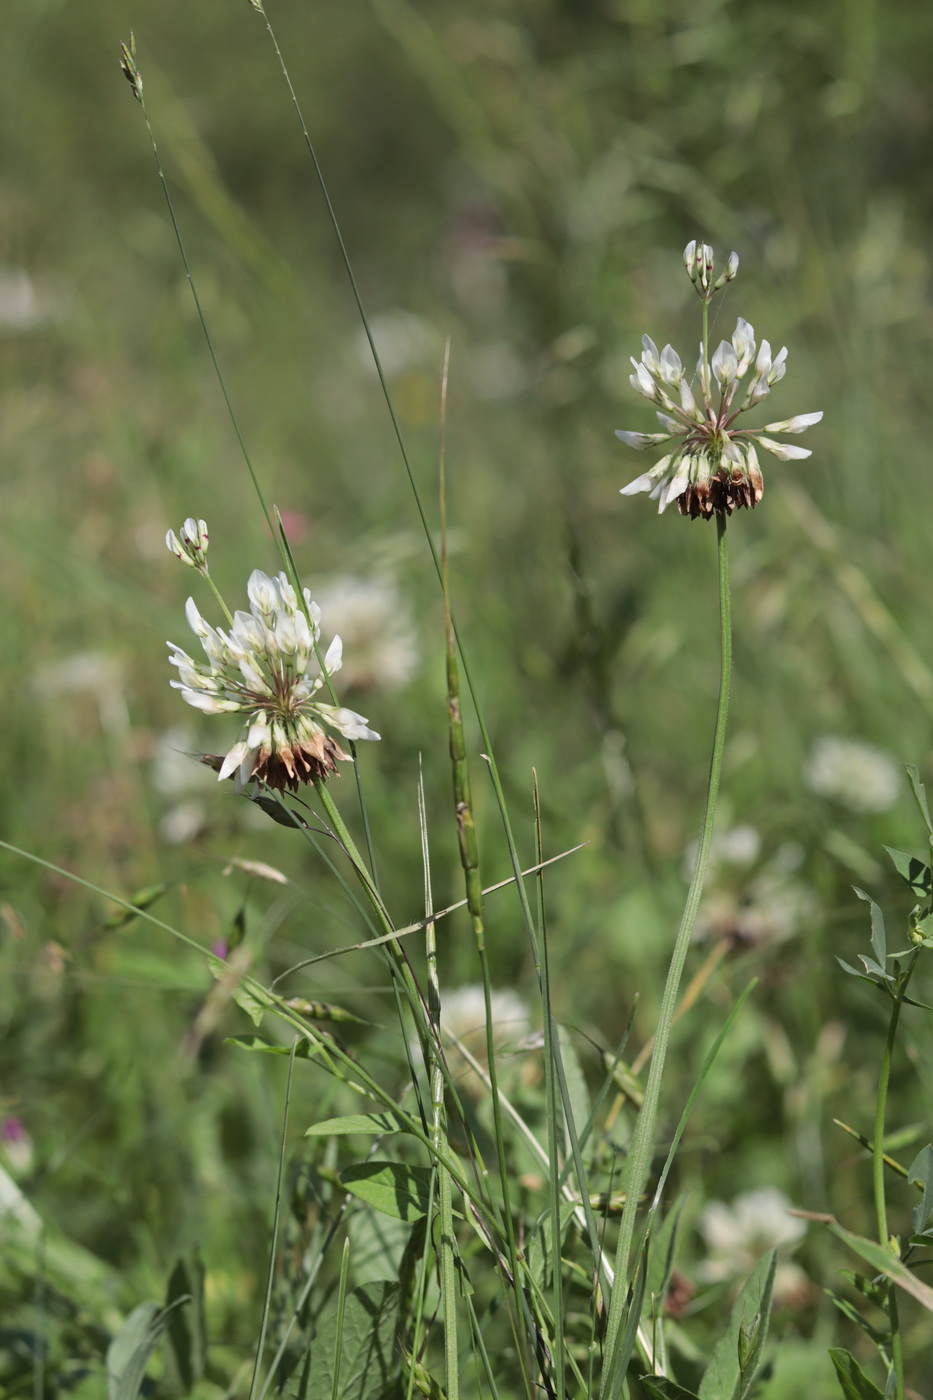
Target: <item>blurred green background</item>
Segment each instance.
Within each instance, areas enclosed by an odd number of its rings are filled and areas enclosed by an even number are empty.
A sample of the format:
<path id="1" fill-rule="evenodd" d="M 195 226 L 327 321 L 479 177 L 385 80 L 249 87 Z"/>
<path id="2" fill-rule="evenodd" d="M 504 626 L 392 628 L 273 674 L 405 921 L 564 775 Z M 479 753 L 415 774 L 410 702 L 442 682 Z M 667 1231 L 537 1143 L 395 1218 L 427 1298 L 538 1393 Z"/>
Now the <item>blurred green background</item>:
<path id="1" fill-rule="evenodd" d="M 718 670 L 714 532 L 618 492 L 650 463 L 614 440 L 614 427 L 651 430 L 651 412 L 627 382 L 644 331 L 692 358 L 700 312 L 680 259 L 690 237 L 742 258 L 713 334 L 728 337 L 741 314 L 790 359 L 762 421 L 823 408 L 806 464 L 767 462 L 763 506 L 732 521 L 736 674 L 717 860 L 691 973 L 715 952 L 697 1014 L 677 1031 L 669 1094 L 675 1119 L 696 1057 L 752 974 L 762 981 L 699 1111 L 680 1171 L 694 1205 L 766 1184 L 868 1231 L 868 1170 L 830 1118 L 869 1130 L 882 1013 L 865 987 L 840 977 L 833 954 L 853 960 L 868 938 L 853 882 L 907 911 L 880 843 L 917 848 L 921 839 L 899 762 L 929 764 L 933 673 L 929 488 L 931 9 L 921 6 L 656 0 L 351 0 L 270 9 L 378 339 L 415 473 L 436 527 L 439 373 L 445 336 L 452 341 L 447 441 L 454 601 L 527 863 L 533 862 L 532 766 L 539 774 L 548 852 L 589 842 L 548 877 L 558 1015 L 578 1030 L 585 1066 L 600 1073 L 590 1040 L 614 1044 L 640 992 L 634 1044 L 649 1037 L 704 791 Z M 359 755 L 388 904 L 399 922 L 420 916 L 417 766 L 423 754 L 438 904 L 461 897 L 446 757 L 442 610 L 436 581 L 321 195 L 261 17 L 241 5 L 5 0 L 0 110 L 0 445 L 3 453 L 1 836 L 124 897 L 160 880 L 172 890 L 155 912 L 210 947 L 245 923 L 262 976 L 363 934 L 355 914 L 295 836 L 255 816 L 184 754 L 232 744 L 223 720 L 198 721 L 169 688 L 164 638 L 189 644 L 182 604 L 195 579 L 168 556 L 162 537 L 190 514 L 209 521 L 212 571 L 232 607 L 243 606 L 248 572 L 278 567 L 204 345 L 138 107 L 118 69 L 119 43 L 134 29 L 150 115 L 210 329 L 262 487 L 290 524 L 298 565 L 348 655 L 342 694 L 384 737 Z M 9 1126 L 6 1165 L 64 1245 L 54 1304 L 74 1350 L 140 1298 L 158 1294 L 179 1251 L 203 1246 L 216 1336 L 247 1356 L 257 1319 L 279 1127 L 280 1063 L 244 1063 L 221 1039 L 249 1025 L 234 1007 L 198 1022 L 210 981 L 204 962 L 149 925 L 107 926 L 113 905 L 6 852 L 0 856 L 0 1116 Z M 392 1020 L 379 962 L 344 958 L 288 983 L 296 994 L 339 1001 L 372 1021 Z M 918 1011 L 906 1016 L 891 1119 L 929 1137 L 931 1033 Z M 494 976 L 532 998 L 533 981 L 517 904 L 504 893 L 488 906 Z M 802 1247 L 810 1289 L 785 1322 L 803 1351 L 838 1325 L 817 1292 L 840 1262 L 817 1235 Z M 477 741 L 471 745 L 485 884 L 509 872 Z M 442 930 L 442 973 L 448 987 L 477 980 L 468 927 L 453 918 Z M 11 1255 L 0 1288 L 28 1314 L 33 1264 Z M 322 1084 L 308 1073 L 296 1087 L 295 1134 L 322 1110 Z M 270 862 L 293 882 L 279 887 L 227 866 L 230 856 Z M 333 786 L 349 821 L 357 822 L 351 774 Z M 32 1373 L 7 1359 L 10 1394 Z"/>

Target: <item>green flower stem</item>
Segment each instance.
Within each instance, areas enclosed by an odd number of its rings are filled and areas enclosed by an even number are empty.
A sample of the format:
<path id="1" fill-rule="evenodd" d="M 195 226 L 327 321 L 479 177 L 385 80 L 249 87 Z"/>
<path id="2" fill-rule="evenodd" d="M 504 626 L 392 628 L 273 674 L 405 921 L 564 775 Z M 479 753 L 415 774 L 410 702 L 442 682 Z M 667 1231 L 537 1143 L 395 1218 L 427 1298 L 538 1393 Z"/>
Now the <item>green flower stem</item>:
<path id="1" fill-rule="evenodd" d="M 884 1134 L 886 1106 L 893 1052 L 901 1009 L 919 952 L 916 948 L 909 958 L 894 995 L 883 1051 L 876 1102 L 873 1148 L 873 1183 L 878 1239 L 882 1247 L 888 1248 L 889 1240 L 884 1181 Z M 896 1286 L 893 1282 L 888 1282 L 888 1307 L 892 1344 L 892 1354 L 896 1381 L 895 1400 L 904 1400 L 905 1388 L 902 1341 L 899 1326 Z"/>
<path id="2" fill-rule="evenodd" d="M 629 1283 L 629 1270 L 636 1212 L 649 1175 L 663 1071 L 683 968 L 702 895 L 711 846 L 722 765 L 731 683 L 732 656 L 730 588 L 725 514 L 717 514 L 717 533 L 721 647 L 721 663 L 718 705 L 705 806 L 694 869 L 665 984 L 642 1108 L 638 1117 L 630 1149 L 625 1202 L 615 1260 L 615 1275 L 607 1326 L 606 1348 L 609 1370 L 606 1396 L 617 1394 L 623 1376 L 615 1374 L 619 1364 L 617 1356 Z"/>

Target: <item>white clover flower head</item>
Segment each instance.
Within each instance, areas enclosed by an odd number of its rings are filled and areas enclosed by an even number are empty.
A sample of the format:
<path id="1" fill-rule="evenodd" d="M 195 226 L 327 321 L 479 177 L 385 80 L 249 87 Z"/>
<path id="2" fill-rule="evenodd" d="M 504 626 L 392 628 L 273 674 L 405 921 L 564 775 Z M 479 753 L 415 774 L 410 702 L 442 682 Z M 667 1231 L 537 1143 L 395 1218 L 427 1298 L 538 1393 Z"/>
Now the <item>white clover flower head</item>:
<path id="1" fill-rule="evenodd" d="M 636 450 L 669 442 L 673 446 L 652 468 L 621 489 L 625 495 L 647 492 L 658 501 L 660 513 L 675 499 L 680 513 L 694 518 L 730 515 L 735 508 L 754 508 L 763 496 L 764 483 L 757 451 L 758 446 L 784 461 L 808 458 L 811 450 L 774 440 L 767 433 L 799 434 L 820 421 L 823 412 L 805 413 L 757 428 L 739 427 L 740 415 L 763 400 L 786 373 L 786 346 L 773 358 L 768 340 L 757 346 L 753 326 L 740 316 L 730 341 L 722 341 L 710 356 L 702 343 L 693 386 L 687 381 L 679 355 L 668 345 L 659 353 L 650 336 L 643 336 L 641 360 L 632 359 L 631 385 L 654 405 L 662 432 L 642 433 L 617 430 L 616 436 Z M 684 251 L 685 268 L 699 295 L 706 302 L 736 276 L 738 255 L 730 254 L 725 271 L 713 282 L 714 255 L 711 247 L 692 241 Z"/>
<path id="2" fill-rule="evenodd" d="M 807 1231 L 803 1221 L 789 1214 L 791 1202 L 776 1188 L 767 1187 L 742 1193 L 729 1205 L 719 1201 L 711 1201 L 700 1216 L 699 1229 L 711 1254 L 702 1268 L 703 1276 L 710 1281 L 726 1279 L 748 1273 L 760 1257 L 771 1248 L 794 1245 Z"/>
<path id="3" fill-rule="evenodd" d="M 378 740 L 380 736 L 368 728 L 366 719 L 355 712 L 317 699 L 318 693 L 343 662 L 341 638 L 335 636 L 320 666 L 317 645 L 321 630 L 321 611 L 305 588 L 302 607 L 284 572 L 273 578 L 256 569 L 247 583 L 251 612 L 237 611 L 228 631 L 213 628 L 201 616 L 192 599 L 187 600 L 186 617 L 206 656 L 206 664 L 195 660 L 171 641 L 170 661 L 178 670 L 178 679 L 171 682 L 187 703 L 207 714 L 240 713 L 244 719 L 239 738 L 219 764 L 219 779 L 233 777 L 238 791 L 253 778 L 281 791 L 320 780 L 337 771 L 337 762 L 350 758 L 327 730 L 333 730 L 348 740 Z"/>
<path id="4" fill-rule="evenodd" d="M 816 739 L 804 769 L 804 781 L 812 791 L 857 813 L 881 813 L 895 806 L 901 791 L 901 775 L 899 766 L 889 754 L 864 742 L 830 735 Z"/>
<path id="5" fill-rule="evenodd" d="M 174 531 L 168 530 L 166 537 L 166 546 L 181 562 L 207 574 L 206 558 L 209 540 L 206 521 L 189 517 L 184 522 L 177 536 Z"/>

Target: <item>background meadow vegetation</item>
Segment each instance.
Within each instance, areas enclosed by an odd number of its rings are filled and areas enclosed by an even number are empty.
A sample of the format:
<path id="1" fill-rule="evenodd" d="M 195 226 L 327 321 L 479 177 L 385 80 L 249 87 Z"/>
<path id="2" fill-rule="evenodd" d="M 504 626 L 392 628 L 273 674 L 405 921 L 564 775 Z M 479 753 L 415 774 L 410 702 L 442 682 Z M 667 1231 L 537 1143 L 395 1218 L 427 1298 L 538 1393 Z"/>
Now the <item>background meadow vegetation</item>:
<path id="1" fill-rule="evenodd" d="M 713 335 L 728 337 L 740 313 L 790 359 L 770 416 L 824 409 L 807 463 L 768 464 L 763 506 L 731 523 L 736 670 L 717 850 L 688 978 L 706 965 L 697 1009 L 675 1028 L 661 1133 L 668 1135 L 716 1029 L 753 975 L 760 983 L 720 1055 L 678 1159 L 677 1191 L 690 1190 L 680 1268 L 696 1290 L 678 1326 L 703 1347 L 748 1260 L 715 1252 L 706 1207 L 766 1186 L 871 1234 L 869 1161 L 831 1119 L 870 1133 L 883 1012 L 868 990 L 838 972 L 866 943 L 866 913 L 850 886 L 866 886 L 900 921 L 911 904 L 880 849 L 923 845 L 901 761 L 930 774 L 933 679 L 929 486 L 931 30 L 929 7 L 664 0 L 351 0 L 271 9 L 384 359 L 416 476 L 436 523 L 439 376 L 444 337 L 452 339 L 447 435 L 453 595 L 526 863 L 533 864 L 532 766 L 538 773 L 548 854 L 587 842 L 547 877 L 554 1003 L 592 1085 L 639 997 L 630 1055 L 650 1037 L 699 823 L 718 675 L 713 531 L 618 494 L 647 465 L 612 437 L 651 420 L 627 379 L 643 331 L 691 356 L 699 309 L 680 262 L 692 236 L 742 258 Z M 298 566 L 348 655 L 340 695 L 384 736 L 359 755 L 387 904 L 401 923 L 423 911 L 416 780 L 422 755 L 437 904 L 461 898 L 446 737 L 442 601 L 326 212 L 260 17 L 247 5 L 6 0 L 0 100 L 0 447 L 2 454 L 0 836 L 127 899 L 148 885 L 170 886 L 155 912 L 209 948 L 245 932 L 256 974 L 268 980 L 301 958 L 365 936 L 353 909 L 296 835 L 263 820 L 185 754 L 225 747 L 222 719 L 197 724 L 168 686 L 164 639 L 187 643 L 182 604 L 197 581 L 166 553 L 163 534 L 189 514 L 209 521 L 212 573 L 232 606 L 244 606 L 248 572 L 278 567 L 208 359 L 137 105 L 118 70 L 119 42 L 134 28 L 149 110 L 213 337 L 259 478 L 288 523 Z M 99 1394 L 106 1337 L 197 1247 L 205 1265 L 210 1364 L 198 1395 L 244 1394 L 262 1306 L 285 1077 L 282 1062 L 223 1044 L 251 1023 L 214 994 L 205 959 L 80 886 L 5 851 L 0 856 L 0 1110 L 3 1165 L 46 1226 L 43 1264 L 8 1234 L 0 1262 L 0 1383 L 9 1396 L 34 1394 L 36 1334 L 46 1336 L 44 1394 Z M 769 1396 L 835 1394 L 826 1345 L 860 1348 L 859 1333 L 821 1294 L 847 1260 L 815 1229 L 794 1250 L 797 1273 L 778 1310 L 779 1363 Z M 286 1176 L 287 1222 L 276 1296 L 285 1300 L 335 1166 L 303 1130 L 342 1107 L 328 1081 L 303 1064 L 295 1070 Z M 366 1023 L 340 1028 L 346 1043 L 397 1065 L 403 1052 L 379 959 L 354 953 L 292 977 L 289 993 L 341 1004 Z M 930 1137 L 931 1023 L 905 1011 L 889 1114 L 909 1158 Z M 493 982 L 538 1005 L 519 907 L 506 891 L 487 902 Z M 484 884 L 510 873 L 475 729 L 469 729 Z M 438 926 L 445 993 L 479 980 L 466 918 Z M 923 1313 L 905 1317 L 917 1393 L 933 1382 Z M 540 1068 L 518 1020 L 509 1070 L 533 1097 Z M 358 1225 L 360 1279 L 398 1258 L 368 1234 Z M 356 831 L 355 783 L 349 772 L 331 788 Z M 288 883 L 253 878 L 235 860 L 267 861 Z M 871 746 L 838 755 L 827 738 Z"/>

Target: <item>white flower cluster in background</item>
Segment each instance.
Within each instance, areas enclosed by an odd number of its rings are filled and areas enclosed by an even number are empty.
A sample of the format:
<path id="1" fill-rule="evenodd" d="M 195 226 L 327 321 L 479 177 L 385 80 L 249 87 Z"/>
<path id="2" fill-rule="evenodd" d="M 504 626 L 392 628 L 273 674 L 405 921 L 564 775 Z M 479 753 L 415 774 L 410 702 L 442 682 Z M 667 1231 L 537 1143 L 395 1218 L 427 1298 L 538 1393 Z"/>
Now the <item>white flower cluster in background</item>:
<path id="1" fill-rule="evenodd" d="M 901 768 L 889 754 L 864 742 L 833 736 L 823 736 L 815 741 L 804 769 L 804 780 L 807 786 L 818 795 L 832 800 L 856 813 L 880 813 L 891 809 L 898 800 L 902 789 Z"/>

